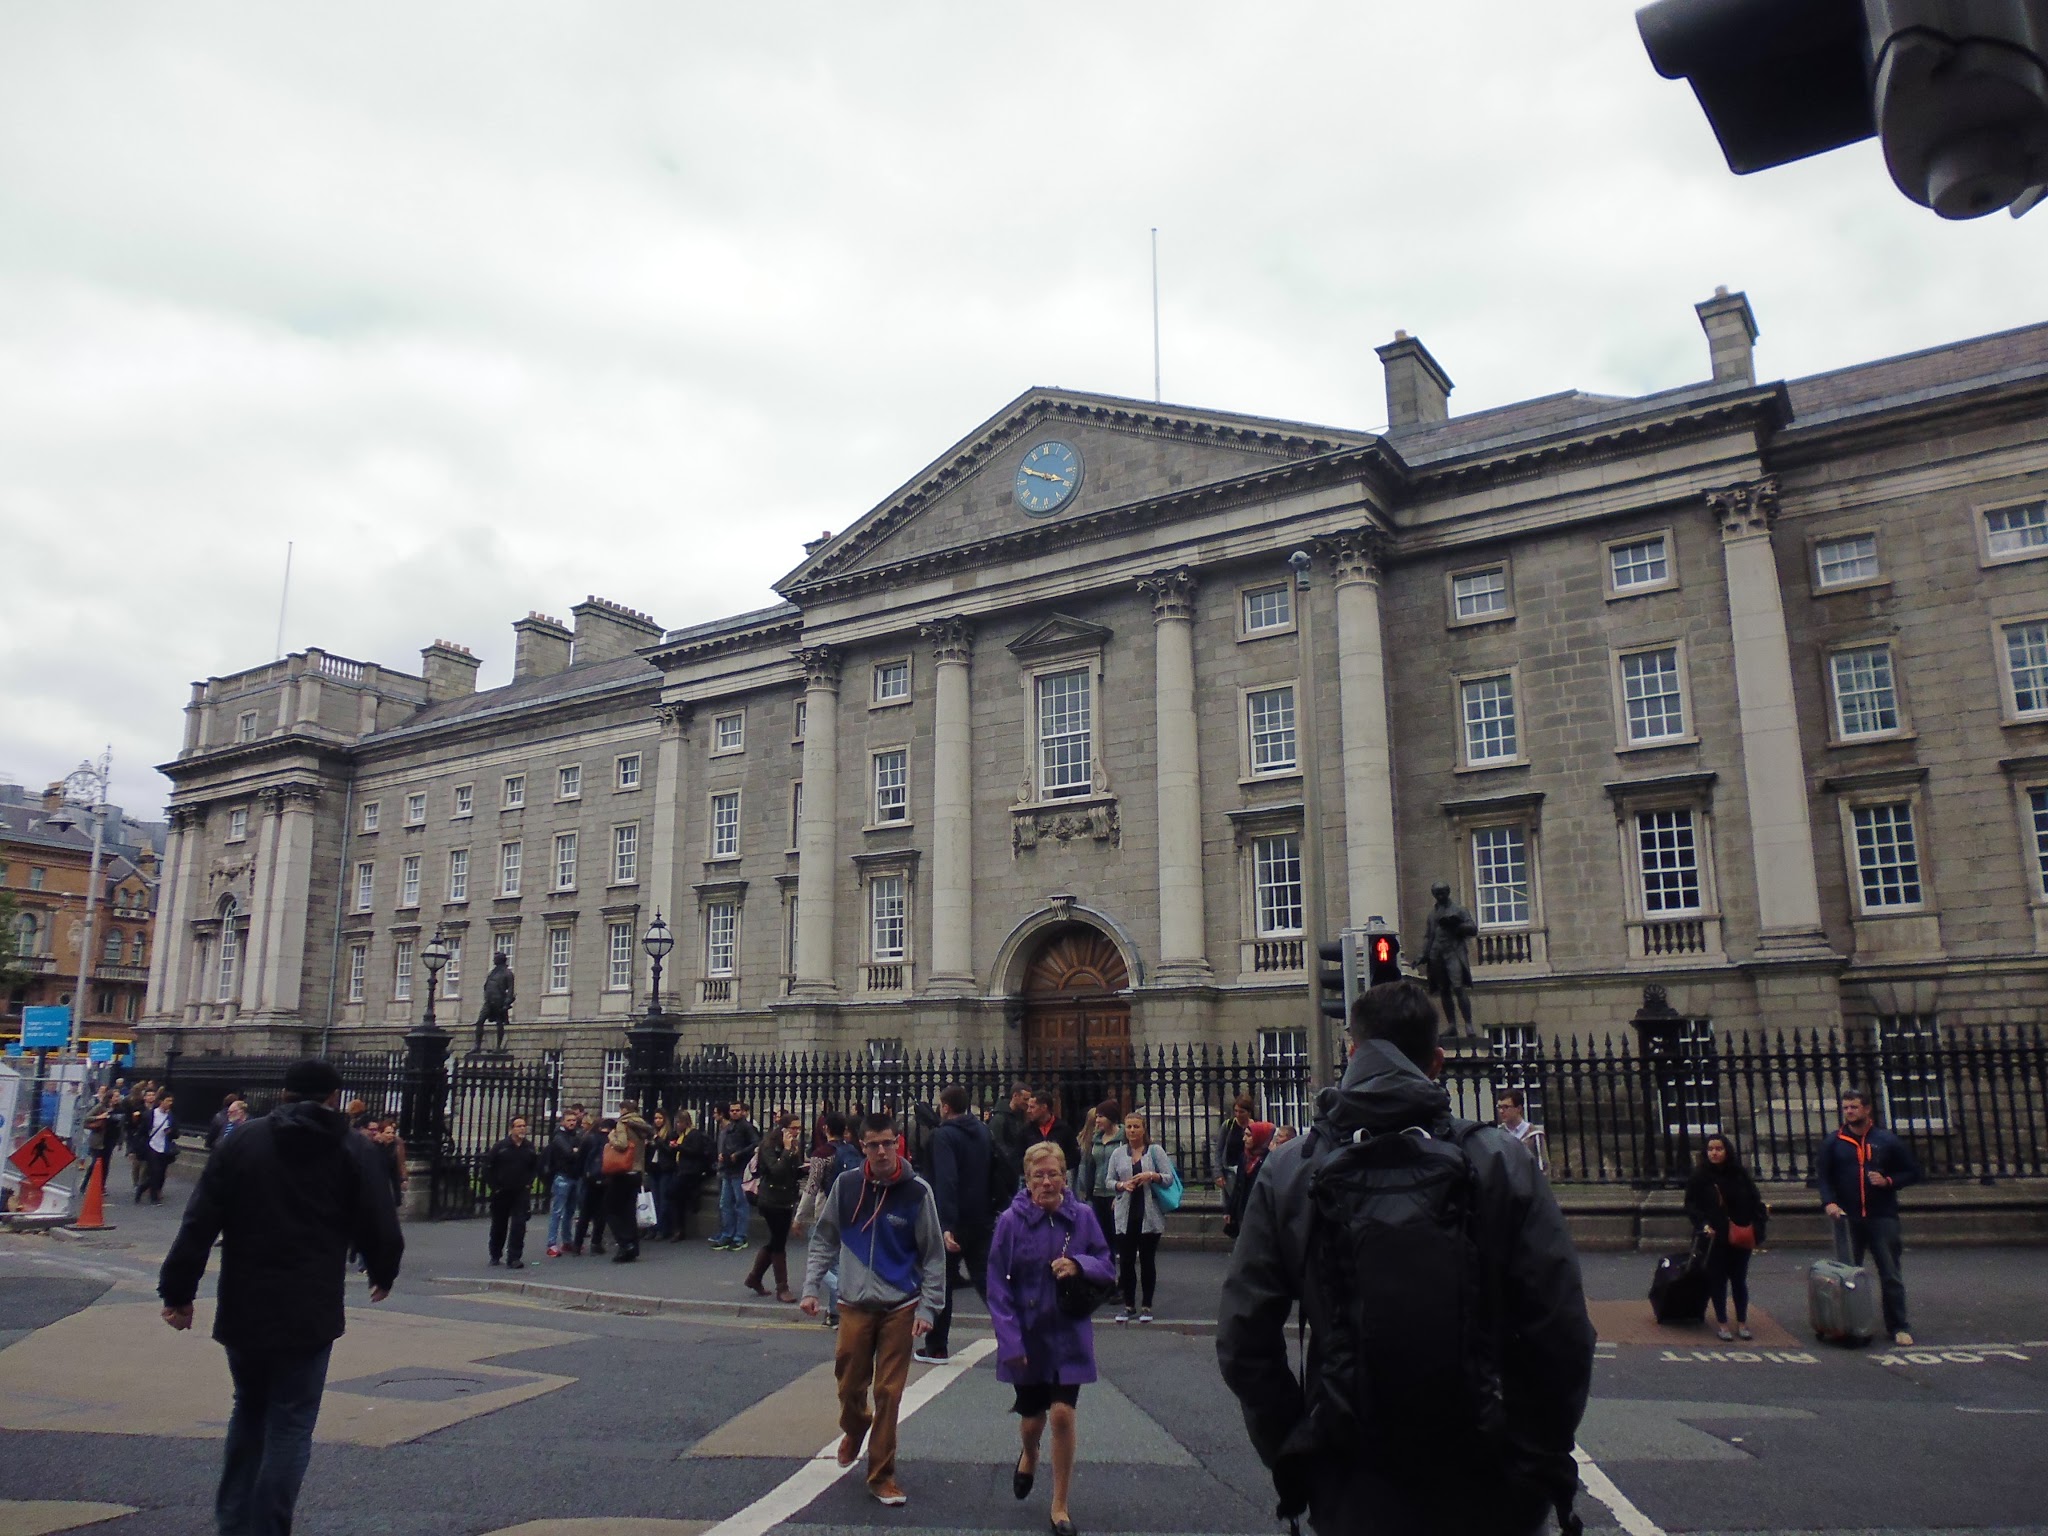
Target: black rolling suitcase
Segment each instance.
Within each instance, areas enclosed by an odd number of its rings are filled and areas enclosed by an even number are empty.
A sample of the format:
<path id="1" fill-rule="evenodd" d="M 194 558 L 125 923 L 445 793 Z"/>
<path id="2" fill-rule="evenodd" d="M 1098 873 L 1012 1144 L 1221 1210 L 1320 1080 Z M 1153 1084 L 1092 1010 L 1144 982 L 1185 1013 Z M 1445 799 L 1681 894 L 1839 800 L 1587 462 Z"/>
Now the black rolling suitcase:
<path id="1" fill-rule="evenodd" d="M 1664 1255 L 1658 1261 L 1649 1292 L 1653 1313 L 1658 1323 L 1695 1323 L 1704 1319 L 1709 1299 L 1709 1284 L 1707 1274 L 1707 1256 L 1712 1239 L 1703 1235 L 1686 1251 Z"/>

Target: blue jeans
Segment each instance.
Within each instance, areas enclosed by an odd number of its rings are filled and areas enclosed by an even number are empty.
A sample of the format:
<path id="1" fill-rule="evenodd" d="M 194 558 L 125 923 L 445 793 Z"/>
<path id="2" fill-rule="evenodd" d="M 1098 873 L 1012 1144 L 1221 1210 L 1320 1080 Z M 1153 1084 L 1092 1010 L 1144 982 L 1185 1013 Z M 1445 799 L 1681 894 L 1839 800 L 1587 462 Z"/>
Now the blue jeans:
<path id="1" fill-rule="evenodd" d="M 295 1504 L 310 1456 L 311 1441 L 322 1398 L 332 1345 L 305 1354 L 225 1348 L 234 1388 L 234 1403 L 227 1429 L 222 1473 L 216 1497 L 216 1521 L 220 1536 L 290 1536 Z"/>
<path id="2" fill-rule="evenodd" d="M 1848 1218 L 1835 1225 L 1835 1242 L 1838 1260 L 1861 1265 L 1868 1254 L 1878 1274 L 1885 1328 L 1888 1333 L 1910 1331 L 1902 1272 L 1902 1237 L 1899 1217 Z"/>
<path id="3" fill-rule="evenodd" d="M 734 1242 L 743 1239 L 746 1234 L 750 1209 L 742 1187 L 744 1177 L 740 1174 L 720 1174 L 720 1224 L 718 1234 L 714 1241 Z"/>
<path id="4" fill-rule="evenodd" d="M 558 1174 L 552 1179 L 550 1214 L 546 1247 L 553 1249 L 568 1247 L 572 1241 L 582 1184 L 580 1178 Z"/>

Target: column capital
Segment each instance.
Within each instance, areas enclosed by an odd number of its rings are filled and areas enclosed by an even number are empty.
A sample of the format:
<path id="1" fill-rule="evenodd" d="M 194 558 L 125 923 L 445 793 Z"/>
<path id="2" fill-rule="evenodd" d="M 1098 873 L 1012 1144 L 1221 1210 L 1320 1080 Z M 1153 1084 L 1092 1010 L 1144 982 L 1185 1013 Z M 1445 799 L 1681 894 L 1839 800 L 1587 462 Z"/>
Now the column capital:
<path id="1" fill-rule="evenodd" d="M 941 664 L 952 663 L 967 664 L 971 662 L 974 631 L 972 623 L 964 616 L 956 615 L 919 626 L 919 636 L 931 642 L 935 661 Z"/>
<path id="2" fill-rule="evenodd" d="M 1778 479 L 1774 476 L 1765 476 L 1754 481 L 1740 483 L 1704 493 L 1705 499 L 1716 514 L 1723 539 L 1730 541 L 1746 537 L 1768 536 L 1778 512 Z"/>
<path id="3" fill-rule="evenodd" d="M 260 793 L 268 806 L 280 810 L 300 806 L 310 809 L 318 804 L 323 796 L 318 784 L 302 781 L 291 781 L 266 788 Z"/>
<path id="4" fill-rule="evenodd" d="M 1336 581 L 1340 583 L 1377 580 L 1384 570 L 1391 551 L 1391 539 L 1383 529 L 1371 524 L 1321 537 L 1314 541 L 1315 551 L 1331 563 Z"/>
<path id="5" fill-rule="evenodd" d="M 169 807 L 166 814 L 173 831 L 182 831 L 199 827 L 203 823 L 204 815 L 203 807 L 195 804 L 176 804 Z"/>
<path id="6" fill-rule="evenodd" d="M 695 705 L 687 701 L 660 701 L 651 706 L 652 712 L 664 731 L 680 735 L 688 730 L 694 718 Z"/>
<path id="7" fill-rule="evenodd" d="M 1152 600 L 1155 622 L 1172 620 L 1189 621 L 1193 620 L 1195 599 L 1199 584 L 1194 572 L 1189 567 L 1181 567 L 1139 579 L 1136 584 L 1138 591 Z"/>
<path id="8" fill-rule="evenodd" d="M 806 689 L 822 689 L 835 694 L 839 691 L 843 654 L 838 647 L 826 645 L 797 648 L 792 652 L 805 668 Z"/>

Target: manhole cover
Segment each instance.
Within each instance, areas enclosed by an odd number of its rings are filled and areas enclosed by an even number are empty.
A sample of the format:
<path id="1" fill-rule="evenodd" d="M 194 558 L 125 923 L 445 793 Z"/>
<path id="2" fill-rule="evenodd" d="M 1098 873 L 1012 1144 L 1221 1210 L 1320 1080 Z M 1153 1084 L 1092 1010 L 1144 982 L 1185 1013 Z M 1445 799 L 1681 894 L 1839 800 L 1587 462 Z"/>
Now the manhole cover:
<path id="1" fill-rule="evenodd" d="M 520 1385 L 540 1379 L 530 1375 L 477 1375 L 454 1370 L 408 1367 L 329 1384 L 331 1389 L 356 1395 L 425 1402 L 443 1402 Z"/>

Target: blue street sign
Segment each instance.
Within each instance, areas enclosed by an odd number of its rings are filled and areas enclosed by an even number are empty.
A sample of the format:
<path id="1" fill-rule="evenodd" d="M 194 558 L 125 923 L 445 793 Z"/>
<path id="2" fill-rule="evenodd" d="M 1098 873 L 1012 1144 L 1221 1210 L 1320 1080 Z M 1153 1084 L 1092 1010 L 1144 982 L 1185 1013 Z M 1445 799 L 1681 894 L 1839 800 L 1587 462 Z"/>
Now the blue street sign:
<path id="1" fill-rule="evenodd" d="M 24 1008 L 22 1016 L 22 1046 L 28 1050 L 63 1049 L 70 1043 L 70 1007 L 61 1005 L 53 1006 L 33 1006 Z"/>
<path id="2" fill-rule="evenodd" d="M 17 1041 L 9 1041 L 4 1044 L 4 1053 L 9 1056 L 19 1057 L 25 1054 L 23 1046 Z"/>
<path id="3" fill-rule="evenodd" d="M 110 1040 L 93 1040 L 88 1043 L 88 1060 L 94 1063 L 108 1063 L 114 1059 L 114 1042 Z"/>

